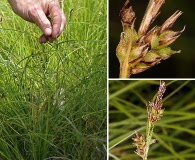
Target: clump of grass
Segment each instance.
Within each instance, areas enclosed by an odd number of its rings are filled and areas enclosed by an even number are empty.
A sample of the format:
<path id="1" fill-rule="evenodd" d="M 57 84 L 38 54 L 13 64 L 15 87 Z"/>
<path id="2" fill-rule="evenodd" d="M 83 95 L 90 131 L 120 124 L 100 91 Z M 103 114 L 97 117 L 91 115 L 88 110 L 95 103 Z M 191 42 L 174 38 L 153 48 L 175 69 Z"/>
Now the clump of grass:
<path id="1" fill-rule="evenodd" d="M 181 11 L 177 11 L 163 23 L 160 27 L 156 26 L 149 31 L 148 30 L 150 26 L 155 19 L 158 15 L 161 7 L 165 0 L 150 0 L 143 19 L 140 26 L 137 32 L 134 27 L 135 17 L 135 13 L 130 5 L 129 0 L 127 0 L 124 5 L 120 12 L 121 22 L 122 22 L 123 30 L 120 37 L 120 41 L 116 49 L 116 54 L 118 58 L 120 65 L 120 78 L 129 78 L 132 74 L 136 74 L 144 71 L 157 64 L 162 60 L 169 58 L 172 54 L 180 53 L 180 51 L 174 51 L 168 46 L 175 41 L 181 34 L 184 31 L 185 27 L 180 31 L 175 32 L 175 31 L 170 30 L 174 23 L 177 19 L 182 13 Z"/>
<path id="2" fill-rule="evenodd" d="M 95 159 L 106 159 L 106 121 L 106 56 L 106 4 L 104 0 L 91 2 L 85 0 L 81 0 L 74 2 L 68 0 L 61 4 L 67 18 L 67 25 L 63 33 L 56 42 L 39 45 L 38 38 L 41 34 L 35 25 L 24 21 L 12 12 L 9 5 L 6 0 L 3 0 L 0 5 L 2 20 L 0 23 L 0 46 L 0 76 L 3 77 L 0 81 L 0 132 L 1 134 L 0 159 L 18 159 L 22 160 L 31 159 L 43 160 L 50 159 Z"/>

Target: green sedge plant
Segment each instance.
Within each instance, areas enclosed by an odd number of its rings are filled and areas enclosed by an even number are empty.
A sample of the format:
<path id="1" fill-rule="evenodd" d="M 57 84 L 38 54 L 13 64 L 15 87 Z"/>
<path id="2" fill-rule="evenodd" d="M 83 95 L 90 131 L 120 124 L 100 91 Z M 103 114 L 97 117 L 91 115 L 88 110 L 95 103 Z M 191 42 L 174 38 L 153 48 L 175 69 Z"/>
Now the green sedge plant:
<path id="1" fill-rule="evenodd" d="M 106 103 L 106 88 L 107 84 L 106 73 L 107 72 L 106 65 L 106 2 L 102 0 L 98 1 L 78 0 L 79 1 L 65 0 L 59 1 L 67 19 L 67 24 L 61 36 L 54 43 L 39 44 L 38 38 L 42 34 L 36 25 L 25 21 L 13 13 L 10 6 L 6 0 L 2 0 L 0 4 L 0 89 L 0 136 L 0 159 L 9 160 L 25 160 L 74 159 L 82 160 L 85 159 L 93 160 L 106 159 L 107 132 Z"/>
<path id="2" fill-rule="evenodd" d="M 133 80 L 129 81 L 121 80 L 110 80 L 109 83 L 109 160 L 139 160 L 145 158 L 155 160 L 192 160 L 195 156 L 195 141 L 194 137 L 195 133 L 194 129 L 195 125 L 193 122 L 195 118 L 195 103 L 194 99 L 195 93 L 195 81 L 191 80 L 168 80 L 164 81 L 166 84 L 166 90 L 161 101 L 163 89 L 158 90 L 159 84 L 159 80 Z M 137 146 L 137 154 L 134 154 Z M 160 85 L 164 85 L 162 81 Z M 148 100 L 152 100 L 149 103 Z"/>

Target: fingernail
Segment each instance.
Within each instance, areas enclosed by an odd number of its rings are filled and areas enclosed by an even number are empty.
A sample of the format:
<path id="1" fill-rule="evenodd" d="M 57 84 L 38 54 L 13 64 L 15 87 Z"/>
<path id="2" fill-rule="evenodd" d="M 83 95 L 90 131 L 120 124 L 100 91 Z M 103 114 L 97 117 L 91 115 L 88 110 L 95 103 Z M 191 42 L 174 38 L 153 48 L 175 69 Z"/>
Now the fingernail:
<path id="1" fill-rule="evenodd" d="M 57 33 L 56 38 L 58 38 L 60 34 L 58 34 Z"/>
<path id="2" fill-rule="evenodd" d="M 46 36 L 51 35 L 52 32 L 50 28 L 46 28 L 45 31 L 45 35 L 48 35 Z"/>

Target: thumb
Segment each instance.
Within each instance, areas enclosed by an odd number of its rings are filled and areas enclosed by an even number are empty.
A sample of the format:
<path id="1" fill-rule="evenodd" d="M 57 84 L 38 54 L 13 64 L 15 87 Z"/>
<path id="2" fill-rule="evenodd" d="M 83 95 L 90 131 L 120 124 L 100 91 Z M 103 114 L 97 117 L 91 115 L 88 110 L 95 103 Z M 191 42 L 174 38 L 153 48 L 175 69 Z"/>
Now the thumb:
<path id="1" fill-rule="evenodd" d="M 49 36 L 52 34 L 52 27 L 51 23 L 47 17 L 46 16 L 42 9 L 40 7 L 32 6 L 30 10 L 29 9 L 28 14 L 31 20 L 40 28 L 44 35 Z"/>

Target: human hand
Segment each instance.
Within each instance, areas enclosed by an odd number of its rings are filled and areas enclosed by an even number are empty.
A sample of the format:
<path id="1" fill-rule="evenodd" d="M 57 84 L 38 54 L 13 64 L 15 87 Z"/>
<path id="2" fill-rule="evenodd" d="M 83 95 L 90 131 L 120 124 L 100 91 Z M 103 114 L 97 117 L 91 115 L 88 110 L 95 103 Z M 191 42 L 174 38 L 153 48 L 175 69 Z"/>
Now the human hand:
<path id="1" fill-rule="evenodd" d="M 49 41 L 52 42 L 60 35 L 63 30 L 66 23 L 66 19 L 64 14 L 59 5 L 59 1 L 57 0 L 8 0 L 14 12 L 25 20 L 31 22 L 35 23 L 41 30 L 44 34 L 39 38 L 39 42 L 41 43 L 45 43 Z M 53 17 L 52 18 L 52 23 L 48 17 L 49 16 Z"/>

